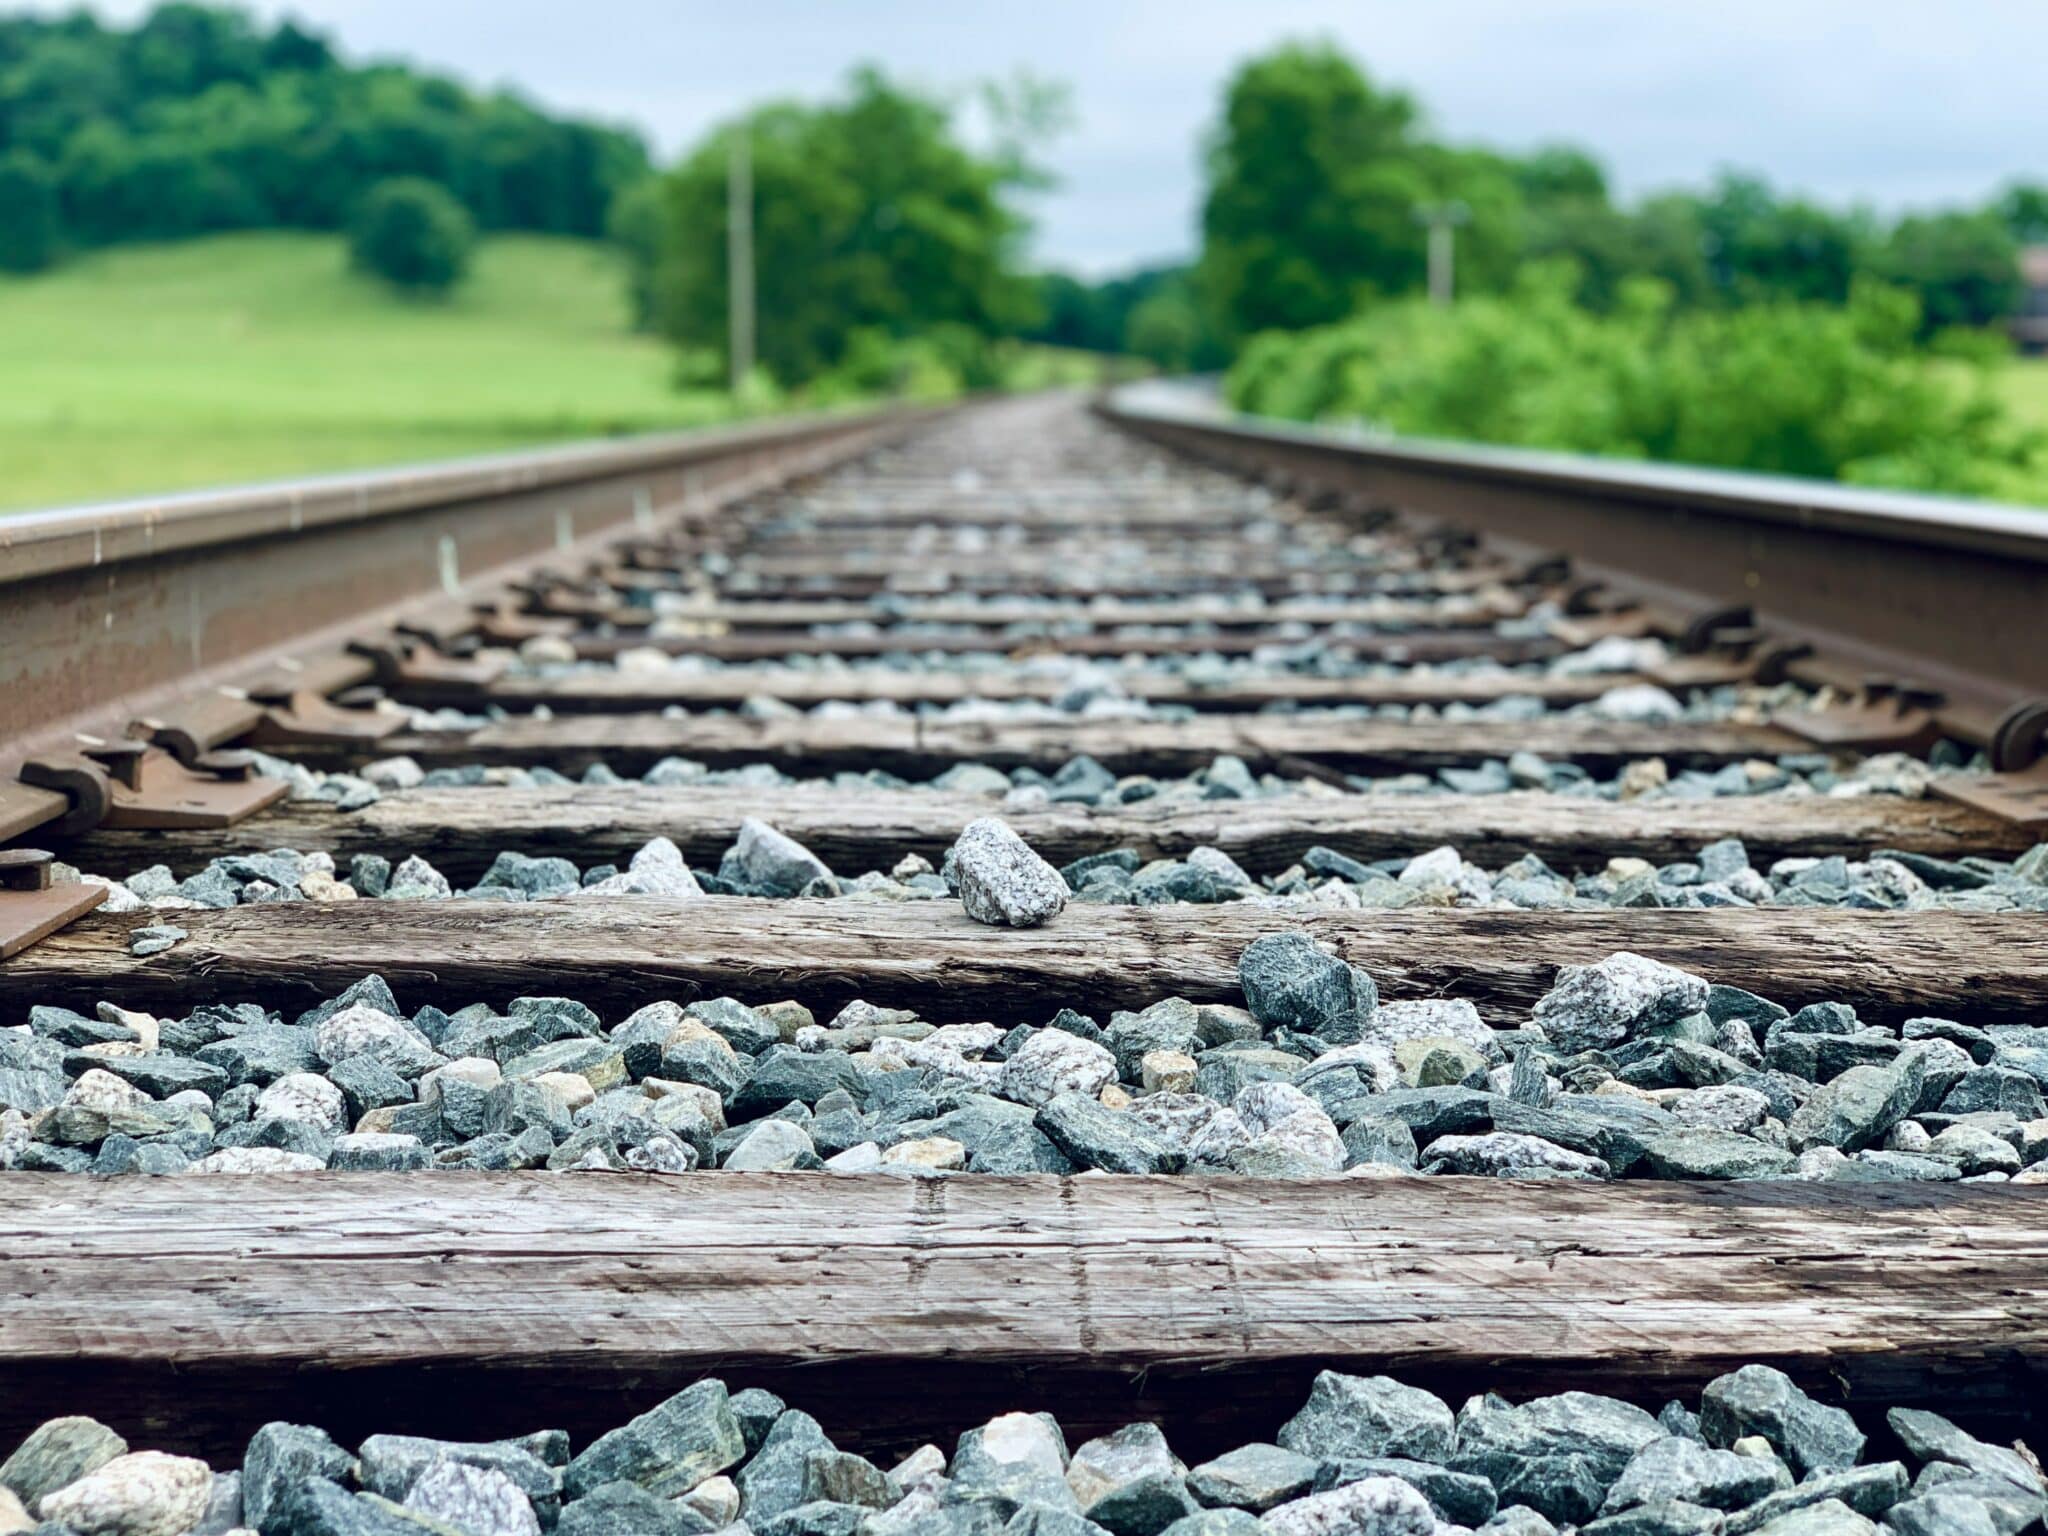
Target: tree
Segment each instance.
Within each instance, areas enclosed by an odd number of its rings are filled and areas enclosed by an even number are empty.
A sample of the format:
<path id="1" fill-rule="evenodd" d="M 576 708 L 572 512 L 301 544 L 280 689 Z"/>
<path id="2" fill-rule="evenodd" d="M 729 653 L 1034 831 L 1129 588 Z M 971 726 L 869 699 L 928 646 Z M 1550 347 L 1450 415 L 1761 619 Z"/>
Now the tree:
<path id="1" fill-rule="evenodd" d="M 1917 294 L 1923 312 L 1922 335 L 1956 326 L 1989 327 L 2013 314 L 2021 290 L 2016 243 L 2005 222 L 1993 211 L 1973 213 L 1952 213 L 1904 218 L 1893 230 L 1873 265 L 1880 276 Z"/>
<path id="2" fill-rule="evenodd" d="M 2034 183 L 2014 183 L 2003 192 L 1995 205 L 1995 211 L 2014 240 L 2022 244 L 2048 243 L 2048 184 Z"/>
<path id="3" fill-rule="evenodd" d="M 771 105 L 716 130 L 667 177 L 660 263 L 652 279 L 663 329 L 687 352 L 726 348 L 728 175 L 733 138 L 746 134 L 752 163 L 758 359 L 783 386 L 804 383 L 839 365 L 858 329 L 901 340 L 949 326 L 982 338 L 1013 334 L 1036 319 L 1036 292 L 1015 266 L 1024 223 L 1008 202 L 1016 168 L 1005 159 L 979 156 L 959 141 L 947 106 L 898 87 L 876 70 L 856 70 L 842 98 L 821 106 Z"/>
<path id="4" fill-rule="evenodd" d="M 1409 291 L 1422 280 L 1425 248 L 1414 210 L 1432 191 L 1416 155 L 1416 105 L 1403 93 L 1375 88 L 1356 66 L 1329 45 L 1288 45 L 1248 63 L 1233 77 L 1207 151 L 1208 189 L 1203 211 L 1202 284 L 1226 334 L 1239 338 L 1267 328 L 1299 328 L 1340 319 L 1364 296 Z"/>
<path id="5" fill-rule="evenodd" d="M 61 238 L 55 180 L 39 161 L 23 153 L 0 154 L 0 271 L 31 272 L 42 270 L 55 259 Z"/>
<path id="6" fill-rule="evenodd" d="M 466 211 L 444 189 L 424 180 L 399 178 L 377 184 L 364 198 L 350 234 L 351 263 L 356 269 L 382 278 L 397 288 L 417 295 L 444 295 L 467 273 L 474 239 L 474 228 Z"/>

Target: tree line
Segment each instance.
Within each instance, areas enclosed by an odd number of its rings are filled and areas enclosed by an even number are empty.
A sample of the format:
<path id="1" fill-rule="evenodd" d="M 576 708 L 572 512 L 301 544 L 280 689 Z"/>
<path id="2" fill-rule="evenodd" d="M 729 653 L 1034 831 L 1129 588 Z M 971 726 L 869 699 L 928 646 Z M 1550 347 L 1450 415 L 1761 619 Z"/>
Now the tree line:
<path id="1" fill-rule="evenodd" d="M 2018 248 L 2048 237 L 2048 187 L 2015 184 L 1987 205 L 1883 220 L 1866 210 L 1838 210 L 1778 192 L 1758 177 L 1725 172 L 1706 191 L 1666 191 L 1625 206 L 1614 199 L 1603 167 L 1586 151 L 1560 145 L 1523 156 L 1447 144 L 1430 134 L 1419 105 L 1408 93 L 1376 84 L 1357 64 L 1329 45 L 1292 45 L 1250 61 L 1231 80 L 1208 151 L 1202 251 L 1195 273 L 1214 321 L 1231 341 L 1269 330 L 1298 330 L 1343 319 L 1368 303 L 1422 291 L 1426 245 L 1417 210 L 1456 207 L 1457 282 L 1463 291 L 1502 291 L 1532 261 L 1567 259 L 1576 271 L 1573 297 L 1589 311 L 1613 312 L 1630 278 L 1656 278 L 1681 308 L 1727 308 L 1785 300 L 1843 305 L 1859 279 L 1876 279 L 1916 297 L 1923 336 L 1953 326 L 1989 327 L 2011 314 L 2019 295 Z"/>
<path id="2" fill-rule="evenodd" d="M 35 271 L 82 247 L 261 228 L 342 229 L 357 219 L 372 188 L 396 180 L 435 188 L 480 229 L 602 235 L 616 195 L 648 173 L 646 148 L 633 133 L 552 115 L 507 92 L 479 93 L 449 79 L 397 64 L 349 64 L 324 37 L 289 20 L 267 29 L 236 9 L 173 2 L 160 6 L 130 28 L 106 25 L 90 14 L 0 17 L 0 267 Z"/>

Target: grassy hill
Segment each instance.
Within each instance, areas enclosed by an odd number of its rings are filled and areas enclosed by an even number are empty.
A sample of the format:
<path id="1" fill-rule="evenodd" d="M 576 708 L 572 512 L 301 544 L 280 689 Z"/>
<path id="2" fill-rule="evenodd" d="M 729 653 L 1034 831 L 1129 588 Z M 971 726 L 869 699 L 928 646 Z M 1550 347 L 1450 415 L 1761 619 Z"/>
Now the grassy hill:
<path id="1" fill-rule="evenodd" d="M 703 423 L 726 412 L 721 396 L 679 394 L 668 385 L 673 356 L 660 342 L 629 333 L 621 274 L 606 248 L 566 238 L 506 236 L 482 244 L 471 279 L 446 303 L 409 302 L 350 272 L 338 237 L 266 232 L 88 254 L 45 276 L 0 279 L 0 507 L 19 508 L 480 452 L 559 439 Z"/>

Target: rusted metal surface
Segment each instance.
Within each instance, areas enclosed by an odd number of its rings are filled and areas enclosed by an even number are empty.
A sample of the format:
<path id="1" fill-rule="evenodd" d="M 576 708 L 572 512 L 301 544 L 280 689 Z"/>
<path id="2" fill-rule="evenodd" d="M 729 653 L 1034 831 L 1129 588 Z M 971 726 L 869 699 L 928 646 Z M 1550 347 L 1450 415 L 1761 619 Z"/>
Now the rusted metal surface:
<path id="1" fill-rule="evenodd" d="M 2048 646 L 2042 643 L 2043 614 L 2048 611 L 2048 511 L 1947 498 L 1875 491 L 1799 479 L 1417 441 L 1371 438 L 1192 409 L 1156 391 L 1126 391 L 1102 403 L 1106 419 L 1166 446 L 1294 487 L 1469 528 L 1516 546 L 1573 551 L 1575 572 L 1705 616 L 1741 608 L 1773 645 L 1809 648 L 1788 669 L 1805 680 L 1928 691 L 1940 700 L 1933 712 L 1942 731 L 1989 747 L 2003 719 L 2048 695 Z"/>
<path id="2" fill-rule="evenodd" d="M 7 959 L 101 905 L 109 894 L 105 886 L 85 883 L 52 884 L 53 855 L 42 849 L 0 849 L 0 959 Z"/>
<path id="3" fill-rule="evenodd" d="M 192 692 L 320 640 L 330 648 L 390 622 L 400 604 L 510 578 L 542 559 L 559 560 L 602 535 L 705 514 L 734 495 L 850 457 L 931 413 L 892 409 L 550 449 L 435 465 L 25 515 L 0 522 L 0 771 L 9 780 L 22 757 L 69 745 L 72 732 L 88 728 L 112 736 L 175 690 Z"/>

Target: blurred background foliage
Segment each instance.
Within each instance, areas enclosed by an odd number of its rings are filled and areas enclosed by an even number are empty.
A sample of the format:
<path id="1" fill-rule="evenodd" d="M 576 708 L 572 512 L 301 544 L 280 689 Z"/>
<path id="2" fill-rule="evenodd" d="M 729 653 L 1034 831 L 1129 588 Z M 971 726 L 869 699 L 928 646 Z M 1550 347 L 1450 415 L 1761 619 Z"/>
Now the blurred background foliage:
<path id="1" fill-rule="evenodd" d="M 1987 205 L 1885 217 L 1815 204 L 1734 171 L 1701 188 L 1620 199 L 1597 157 L 1567 144 L 1517 154 L 1445 140 L 1420 102 L 1324 43 L 1285 44 L 1246 61 L 1227 83 L 1204 144 L 1199 244 L 1191 259 L 1103 275 L 1035 268 L 1028 211 L 1075 109 L 1058 83 L 1021 75 L 937 94 L 863 67 L 826 99 L 764 103 L 714 128 L 667 166 L 630 129 L 566 116 L 399 62 L 352 63 L 315 31 L 218 7 L 173 2 L 122 28 L 81 14 L 0 17 L 0 462 L 0 497 L 15 503 L 714 419 L 752 411 L 1095 380 L 1130 367 L 1222 376 L 1228 400 L 1251 411 L 1393 431 L 2048 500 L 2048 365 L 2015 362 L 2003 328 L 2020 297 L 2019 248 L 2048 240 L 2048 186 L 2013 184 Z M 740 135 L 752 153 L 758 364 L 736 392 L 727 386 L 727 170 Z M 1429 303 L 1426 209 L 1456 209 L 1456 302 Z"/>

